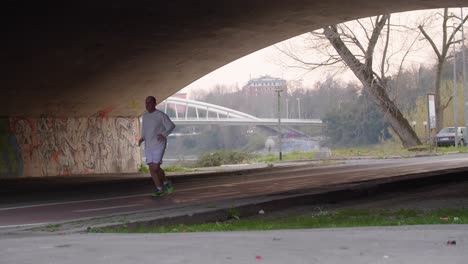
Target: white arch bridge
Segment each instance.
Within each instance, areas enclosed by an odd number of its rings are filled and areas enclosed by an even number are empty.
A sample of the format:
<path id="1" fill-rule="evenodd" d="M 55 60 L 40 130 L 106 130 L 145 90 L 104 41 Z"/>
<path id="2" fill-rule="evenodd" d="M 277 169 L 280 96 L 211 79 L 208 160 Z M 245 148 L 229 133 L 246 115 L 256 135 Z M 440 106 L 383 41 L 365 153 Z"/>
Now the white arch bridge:
<path id="1" fill-rule="evenodd" d="M 172 109 L 174 113 L 169 113 L 173 122 L 180 125 L 260 125 L 271 126 L 278 125 L 278 118 L 260 118 L 232 109 L 208 103 L 193 100 L 174 97 L 169 97 L 158 105 L 158 109 L 167 113 L 169 109 Z M 323 124 L 321 119 L 293 119 L 281 118 L 281 124 L 286 125 L 307 125 L 322 126 Z"/>

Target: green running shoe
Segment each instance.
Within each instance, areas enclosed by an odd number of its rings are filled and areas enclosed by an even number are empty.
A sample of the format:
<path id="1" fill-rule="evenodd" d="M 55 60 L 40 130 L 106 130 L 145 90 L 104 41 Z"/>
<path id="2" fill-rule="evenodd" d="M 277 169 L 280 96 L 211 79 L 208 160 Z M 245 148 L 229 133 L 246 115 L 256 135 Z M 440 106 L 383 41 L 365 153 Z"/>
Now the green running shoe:
<path id="1" fill-rule="evenodd" d="M 171 182 L 168 182 L 164 184 L 164 187 L 166 188 L 166 192 L 169 194 L 172 194 L 174 192 L 174 188 Z"/>
<path id="2" fill-rule="evenodd" d="M 151 196 L 155 197 L 159 197 L 164 195 L 164 190 L 162 189 L 158 190 L 158 188 L 156 191 L 151 194 Z"/>

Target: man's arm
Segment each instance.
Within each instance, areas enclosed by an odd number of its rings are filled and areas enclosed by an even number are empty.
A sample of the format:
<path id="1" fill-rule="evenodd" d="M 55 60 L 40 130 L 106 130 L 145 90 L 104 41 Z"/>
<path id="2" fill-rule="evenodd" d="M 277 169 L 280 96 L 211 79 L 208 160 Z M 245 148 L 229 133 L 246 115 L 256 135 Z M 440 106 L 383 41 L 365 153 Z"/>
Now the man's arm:
<path id="1" fill-rule="evenodd" d="M 163 125 L 165 129 L 162 133 L 162 134 L 165 138 L 175 129 L 175 125 L 166 114 L 164 114 L 163 123 Z"/>
<path id="2" fill-rule="evenodd" d="M 139 148 L 144 140 L 145 142 L 144 136 L 145 126 L 145 122 L 143 122 L 143 120 L 144 118 L 141 119 L 142 122 L 140 132 L 141 137 L 140 138 L 138 142 L 138 143 Z"/>

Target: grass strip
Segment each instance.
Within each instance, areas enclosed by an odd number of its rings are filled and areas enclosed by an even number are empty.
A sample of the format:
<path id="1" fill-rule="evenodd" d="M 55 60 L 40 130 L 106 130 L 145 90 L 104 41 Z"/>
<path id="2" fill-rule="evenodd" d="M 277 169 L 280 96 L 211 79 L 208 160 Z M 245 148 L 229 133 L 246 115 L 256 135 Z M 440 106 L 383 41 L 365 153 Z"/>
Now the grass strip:
<path id="1" fill-rule="evenodd" d="M 283 154 L 282 159 L 283 161 L 296 160 L 310 160 L 314 159 L 316 153 L 312 152 L 290 152 L 292 153 L 287 153 Z M 262 162 L 266 163 L 279 161 L 278 160 L 278 154 L 269 154 L 264 156 L 258 157 L 253 159 L 252 162 Z"/>
<path id="2" fill-rule="evenodd" d="M 261 231 L 266 230 L 289 229 L 327 228 L 348 227 L 383 226 L 418 225 L 445 224 L 468 224 L 468 209 L 443 209 L 431 210 L 409 209 L 392 210 L 374 209 L 342 209 L 344 210 L 328 211 L 321 210 L 293 216 L 279 217 L 268 218 L 268 214 L 251 218 L 242 219 L 242 217 L 235 218 L 222 222 L 209 223 L 192 225 L 175 225 L 146 228 L 142 226 L 130 229 L 124 226 L 113 228 L 89 228 L 88 232 L 123 233 L 163 233 L 196 232 L 233 231 Z"/>

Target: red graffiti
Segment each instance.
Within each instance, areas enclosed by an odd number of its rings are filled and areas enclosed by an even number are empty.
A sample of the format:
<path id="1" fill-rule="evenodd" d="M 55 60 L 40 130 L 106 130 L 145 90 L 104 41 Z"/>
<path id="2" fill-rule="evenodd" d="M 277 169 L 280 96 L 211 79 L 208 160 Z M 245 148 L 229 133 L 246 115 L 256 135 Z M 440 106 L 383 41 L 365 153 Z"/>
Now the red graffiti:
<path id="1" fill-rule="evenodd" d="M 48 123 L 49 127 L 54 127 L 55 121 L 55 119 L 51 117 L 48 118 Z"/>
<path id="2" fill-rule="evenodd" d="M 33 144 L 29 144 L 28 148 L 29 146 L 28 152 L 29 150 L 29 156 L 32 157 L 33 153 L 33 151 L 35 147 Z"/>
<path id="3" fill-rule="evenodd" d="M 113 111 L 114 107 L 111 106 L 102 110 L 98 111 L 99 122 L 102 122 L 104 118 L 108 118 L 109 113 Z"/>
<path id="4" fill-rule="evenodd" d="M 31 131 L 34 134 L 38 133 L 37 132 L 37 119 L 29 118 L 27 119 L 26 119 L 29 125 L 30 125 Z"/>
<path id="5" fill-rule="evenodd" d="M 58 162 L 58 156 L 57 152 L 54 151 L 52 154 L 52 157 L 54 161 Z"/>

